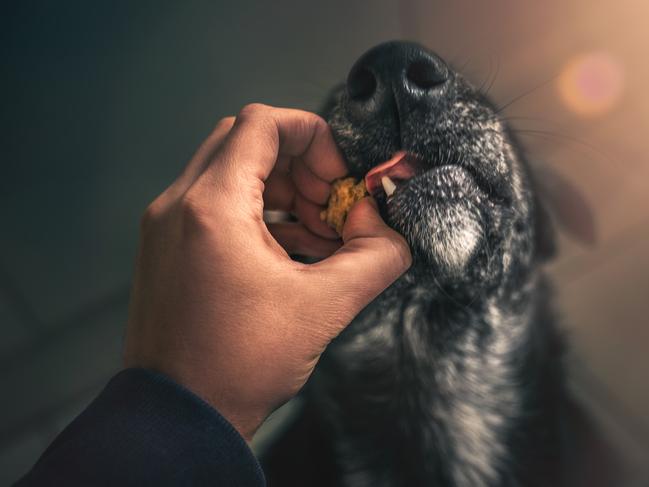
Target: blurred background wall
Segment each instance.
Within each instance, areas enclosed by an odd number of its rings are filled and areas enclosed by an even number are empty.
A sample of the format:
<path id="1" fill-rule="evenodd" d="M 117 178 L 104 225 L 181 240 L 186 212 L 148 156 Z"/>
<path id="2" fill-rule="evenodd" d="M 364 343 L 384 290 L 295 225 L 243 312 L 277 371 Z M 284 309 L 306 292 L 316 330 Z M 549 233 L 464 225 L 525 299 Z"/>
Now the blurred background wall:
<path id="1" fill-rule="evenodd" d="M 327 2 L 242 0 L 236 2 L 194 1 L 85 2 L 72 0 L 58 3 L 42 1 L 4 2 L 0 12 L 0 56 L 2 60 L 0 130 L 0 383 L 7 395 L 0 403 L 0 486 L 9 483 L 30 467 L 58 431 L 88 403 L 120 365 L 120 351 L 140 215 L 147 203 L 170 183 L 217 121 L 253 101 L 315 110 L 332 84 L 342 81 L 352 63 L 364 50 L 381 41 L 398 38 L 420 41 L 438 52 L 489 93 L 516 130 L 536 164 L 549 166 L 570 180 L 588 198 L 597 222 L 597 244 L 587 248 L 562 237 L 560 256 L 552 265 L 563 324 L 572 343 L 570 375 L 575 388 L 592 409 L 628 463 L 629 475 L 619 485 L 646 485 L 649 478 L 649 245 L 649 67 L 647 61 L 649 5 L 639 0 L 499 1 L 366 1 L 332 0 Z"/>

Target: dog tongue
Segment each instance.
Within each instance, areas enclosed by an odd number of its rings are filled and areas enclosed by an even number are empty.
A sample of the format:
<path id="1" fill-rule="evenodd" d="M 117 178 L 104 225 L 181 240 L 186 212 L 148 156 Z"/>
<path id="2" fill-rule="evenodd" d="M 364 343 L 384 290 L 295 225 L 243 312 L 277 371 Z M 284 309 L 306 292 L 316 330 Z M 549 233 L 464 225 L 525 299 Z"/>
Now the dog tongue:
<path id="1" fill-rule="evenodd" d="M 403 181 L 409 179 L 415 175 L 415 168 L 414 161 L 409 157 L 405 151 L 399 151 L 390 159 L 372 168 L 365 176 L 365 183 L 367 190 L 370 194 L 375 195 L 381 191 L 383 191 L 382 178 L 386 176 L 390 178 L 393 182 L 399 180 Z"/>

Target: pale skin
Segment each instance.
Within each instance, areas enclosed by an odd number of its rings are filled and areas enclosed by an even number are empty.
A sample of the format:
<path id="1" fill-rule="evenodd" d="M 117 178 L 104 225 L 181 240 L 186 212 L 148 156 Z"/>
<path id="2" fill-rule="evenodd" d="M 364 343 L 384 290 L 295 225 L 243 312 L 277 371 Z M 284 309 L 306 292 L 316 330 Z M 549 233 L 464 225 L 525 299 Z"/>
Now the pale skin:
<path id="1" fill-rule="evenodd" d="M 327 201 L 332 181 L 348 172 L 325 121 L 313 113 L 254 104 L 247 106 L 236 116 L 221 120 L 177 179 L 149 205 L 143 217 L 131 299 L 124 354 L 124 366 L 149 368 L 167 375 L 213 405 L 248 442 L 268 415 L 296 394 L 306 382 L 327 345 L 349 324 L 357 313 L 409 268 L 412 258 L 404 238 L 384 224 L 371 197 L 355 204 L 344 226 L 342 240 L 318 218 Z M 294 212 L 299 222 L 267 224 L 262 220 L 264 208 Z M 315 264 L 298 263 L 288 256 L 295 253 L 324 258 Z"/>

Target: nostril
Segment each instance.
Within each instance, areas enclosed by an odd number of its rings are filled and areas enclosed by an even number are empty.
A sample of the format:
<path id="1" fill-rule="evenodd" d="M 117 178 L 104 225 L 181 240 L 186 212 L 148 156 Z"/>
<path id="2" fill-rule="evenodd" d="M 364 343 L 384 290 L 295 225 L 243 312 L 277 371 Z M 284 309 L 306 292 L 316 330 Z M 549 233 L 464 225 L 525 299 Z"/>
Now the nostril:
<path id="1" fill-rule="evenodd" d="M 413 84 L 418 87 L 425 90 L 444 83 L 447 79 L 442 72 L 430 61 L 422 60 L 413 62 L 407 69 L 406 74 L 407 79 Z"/>
<path id="2" fill-rule="evenodd" d="M 376 79 L 373 73 L 367 68 L 360 68 L 350 73 L 347 83 L 348 92 L 351 98 L 357 100 L 361 100 L 369 98 L 375 92 L 377 85 Z"/>

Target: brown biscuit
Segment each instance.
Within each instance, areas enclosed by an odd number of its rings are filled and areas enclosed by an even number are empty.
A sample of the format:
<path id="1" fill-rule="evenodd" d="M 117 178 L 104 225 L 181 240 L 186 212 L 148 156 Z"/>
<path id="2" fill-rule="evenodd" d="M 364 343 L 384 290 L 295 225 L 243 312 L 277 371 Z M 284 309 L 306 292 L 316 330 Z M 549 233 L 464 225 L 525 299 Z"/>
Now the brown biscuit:
<path id="1" fill-rule="evenodd" d="M 348 178 L 340 179 L 333 183 L 327 209 L 320 212 L 320 218 L 337 231 L 338 235 L 342 235 L 342 230 L 347 216 L 352 206 L 369 194 L 366 189 L 364 179 L 357 184 L 353 176 Z"/>

